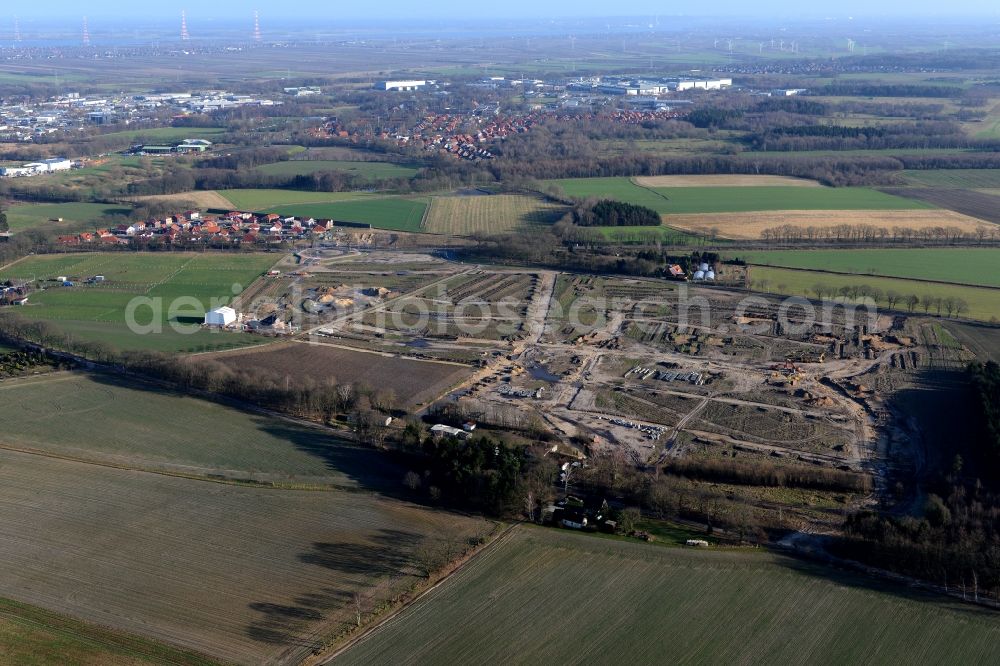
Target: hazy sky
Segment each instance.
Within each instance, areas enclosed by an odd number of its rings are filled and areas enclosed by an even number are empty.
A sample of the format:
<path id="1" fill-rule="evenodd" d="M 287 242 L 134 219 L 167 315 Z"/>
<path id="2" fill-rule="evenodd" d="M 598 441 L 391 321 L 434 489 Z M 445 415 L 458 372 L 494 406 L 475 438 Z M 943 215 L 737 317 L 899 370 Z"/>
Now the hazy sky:
<path id="1" fill-rule="evenodd" d="M 377 0 L 366 2 L 354 2 L 254 0 L 214 0 L 195 2 L 188 0 L 140 2 L 132 0 L 45 0 L 37 3 L 5 2 L 0 16 L 18 14 L 21 18 L 71 19 L 85 14 L 95 17 L 173 17 L 185 8 L 190 19 L 209 18 L 236 19 L 259 8 L 261 15 L 275 19 L 306 17 L 326 22 L 340 19 L 447 18 L 464 19 L 503 17 L 512 19 L 519 18 L 625 15 L 641 17 L 658 14 L 662 17 L 672 14 L 750 16 L 760 19 L 772 17 L 780 20 L 798 16 L 814 18 L 828 14 L 842 19 L 852 14 L 859 16 L 916 15 L 954 16 L 959 15 L 1000 16 L 1000 3 L 984 0 L 842 0 L 830 3 L 803 2 L 798 0 L 726 0 L 692 4 L 649 0 L 636 0 L 626 3 L 609 3 L 605 0 L 505 0 L 501 2 L 478 2 L 467 0 Z"/>

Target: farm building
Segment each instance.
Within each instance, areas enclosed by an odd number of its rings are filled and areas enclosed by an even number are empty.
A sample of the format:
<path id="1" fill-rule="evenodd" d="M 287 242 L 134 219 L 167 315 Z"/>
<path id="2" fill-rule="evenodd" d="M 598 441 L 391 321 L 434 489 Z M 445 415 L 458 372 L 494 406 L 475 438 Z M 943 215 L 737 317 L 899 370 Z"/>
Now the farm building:
<path id="1" fill-rule="evenodd" d="M 231 325 L 236 322 L 237 317 L 234 309 L 226 306 L 224 306 L 209 311 L 205 316 L 204 324 L 207 326 L 214 326 L 225 327 Z"/>
<path id="2" fill-rule="evenodd" d="M 464 438 L 468 436 L 467 432 L 461 429 L 445 425 L 446 424 L 435 424 L 429 429 L 435 438 L 448 436 L 455 438 Z"/>

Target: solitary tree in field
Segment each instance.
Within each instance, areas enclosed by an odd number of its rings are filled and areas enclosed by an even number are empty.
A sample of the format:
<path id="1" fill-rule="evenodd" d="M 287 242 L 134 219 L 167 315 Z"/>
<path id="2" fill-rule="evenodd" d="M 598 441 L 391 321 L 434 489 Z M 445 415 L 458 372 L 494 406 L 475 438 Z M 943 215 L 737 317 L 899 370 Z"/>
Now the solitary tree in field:
<path id="1" fill-rule="evenodd" d="M 961 298 L 956 298 L 955 300 L 956 314 L 961 315 L 967 313 L 969 309 L 969 304 L 965 299 Z"/>

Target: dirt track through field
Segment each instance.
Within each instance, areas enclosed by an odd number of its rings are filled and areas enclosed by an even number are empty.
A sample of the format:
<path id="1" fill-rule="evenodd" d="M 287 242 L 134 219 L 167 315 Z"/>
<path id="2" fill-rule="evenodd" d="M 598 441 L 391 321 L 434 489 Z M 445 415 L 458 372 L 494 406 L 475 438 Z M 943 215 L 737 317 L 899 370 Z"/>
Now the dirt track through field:
<path id="1" fill-rule="evenodd" d="M 825 230 L 844 225 L 864 225 L 891 230 L 907 228 L 918 230 L 936 228 L 956 228 L 966 233 L 974 233 L 977 228 L 990 225 L 982 221 L 953 211 L 945 210 L 805 210 L 797 211 L 744 212 L 701 214 L 672 214 L 664 216 L 665 223 L 671 227 L 695 233 L 706 234 L 716 230 L 720 237 L 739 240 L 759 240 L 765 230 L 788 225 L 805 229 Z"/>
<path id="2" fill-rule="evenodd" d="M 777 186 L 812 187 L 821 187 L 817 181 L 801 178 L 770 175 L 753 175 L 720 174 L 716 175 L 670 175 L 637 177 L 633 179 L 636 184 L 643 187 L 659 188 L 664 187 L 692 187 Z"/>

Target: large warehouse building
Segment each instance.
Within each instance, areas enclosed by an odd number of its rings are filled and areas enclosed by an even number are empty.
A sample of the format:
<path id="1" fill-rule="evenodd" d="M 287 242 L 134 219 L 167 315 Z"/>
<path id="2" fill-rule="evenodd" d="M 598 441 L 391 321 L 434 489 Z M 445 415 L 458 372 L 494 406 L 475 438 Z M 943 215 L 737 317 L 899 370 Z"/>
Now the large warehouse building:
<path id="1" fill-rule="evenodd" d="M 423 80 L 403 80 L 401 81 L 384 81 L 376 84 L 376 89 L 390 91 L 414 91 L 427 85 L 427 81 Z"/>
<path id="2" fill-rule="evenodd" d="M 204 323 L 207 326 L 227 327 L 236 322 L 237 318 L 235 310 L 230 307 L 224 306 L 208 311 L 205 316 Z"/>

